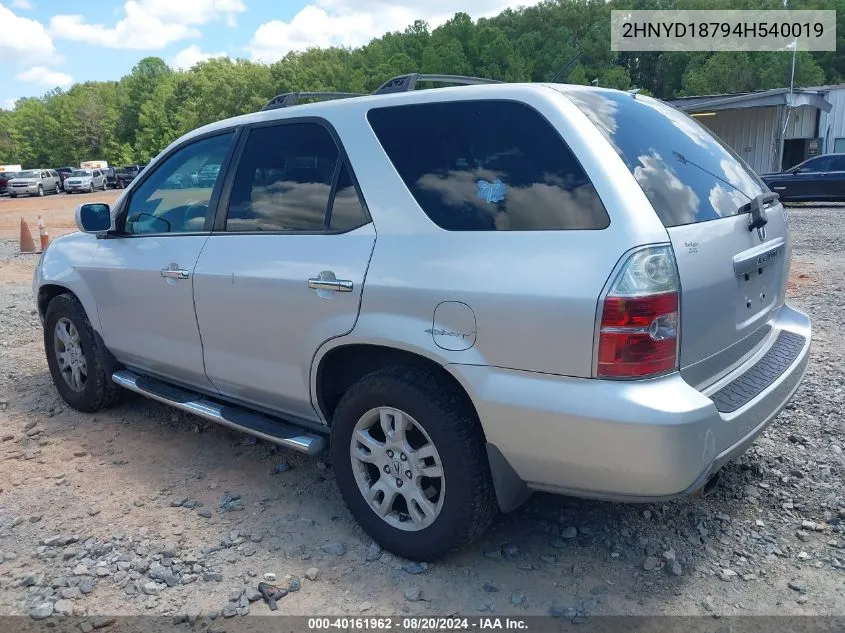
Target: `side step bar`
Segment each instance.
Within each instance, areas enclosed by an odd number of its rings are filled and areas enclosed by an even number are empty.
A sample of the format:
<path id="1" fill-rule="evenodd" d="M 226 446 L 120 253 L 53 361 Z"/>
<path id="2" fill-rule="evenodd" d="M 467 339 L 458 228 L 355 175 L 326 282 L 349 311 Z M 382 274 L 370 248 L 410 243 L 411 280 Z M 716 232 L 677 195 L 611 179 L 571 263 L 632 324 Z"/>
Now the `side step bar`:
<path id="1" fill-rule="evenodd" d="M 201 395 L 169 384 L 154 378 L 143 376 L 127 370 L 121 370 L 114 373 L 112 377 L 113 382 L 122 387 L 181 410 L 271 442 L 311 455 L 317 455 L 325 449 L 327 444 L 326 437 L 305 430 L 277 419 L 230 405 L 222 404 L 206 398 Z"/>

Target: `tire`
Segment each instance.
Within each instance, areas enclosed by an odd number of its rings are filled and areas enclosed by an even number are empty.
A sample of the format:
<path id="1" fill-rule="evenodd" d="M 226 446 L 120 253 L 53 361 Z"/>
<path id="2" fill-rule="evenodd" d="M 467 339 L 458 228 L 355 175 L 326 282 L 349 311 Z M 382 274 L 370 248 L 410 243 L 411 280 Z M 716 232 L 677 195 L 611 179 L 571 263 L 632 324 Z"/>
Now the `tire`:
<path id="1" fill-rule="evenodd" d="M 37 192 L 37 196 L 39 197 L 43 197 L 44 195 L 44 189 L 42 185 L 40 183 L 38 186 Z"/>
<path id="2" fill-rule="evenodd" d="M 13 199 L 16 198 L 17 198 L 17 194 L 11 194 L 10 192 L 9 197 Z"/>
<path id="3" fill-rule="evenodd" d="M 77 298 L 69 294 L 61 294 L 51 300 L 46 311 L 44 331 L 44 341 L 49 369 L 57 390 L 66 403 L 76 410 L 84 412 L 94 412 L 112 405 L 118 400 L 122 392 L 121 388 L 112 382 L 108 368 L 110 355 L 98 342 L 85 311 Z M 76 387 L 72 386 L 73 362 L 77 362 L 79 376 L 85 376 Z M 62 342 L 56 327 L 63 329 L 64 334 L 72 341 L 74 337 L 78 343 L 68 344 Z M 61 368 L 57 351 L 64 354 L 65 360 L 69 358 Z M 80 358 L 84 359 L 84 368 L 79 368 Z"/>
<path id="4" fill-rule="evenodd" d="M 334 413 L 331 434 L 331 455 L 337 483 L 350 512 L 366 532 L 386 550 L 411 560 L 434 560 L 462 547 L 486 531 L 498 510 L 481 426 L 466 395 L 445 378 L 425 368 L 397 366 L 385 368 L 362 378 L 344 394 Z M 403 445 L 411 449 L 407 457 L 401 452 L 381 451 L 377 448 L 391 445 L 384 440 L 369 445 L 376 447 L 369 455 L 382 463 L 378 466 L 361 462 L 354 455 L 366 454 L 360 441 L 353 444 L 353 437 L 362 437 L 355 430 L 379 418 L 383 411 L 391 421 L 405 417 L 408 428 L 415 427 Z M 396 495 L 383 519 L 364 496 L 364 489 L 374 490 L 378 483 Z M 441 477 L 421 478 L 419 466 L 423 460 L 413 458 L 413 449 L 426 448 L 426 439 L 433 445 L 435 457 L 426 458 L 426 471 L 434 473 L 439 460 Z M 416 482 L 423 482 L 429 494 L 423 493 L 429 512 L 422 512 L 423 505 L 417 505 L 414 519 L 406 495 L 419 495 L 422 489 Z M 377 421 L 370 427 L 377 436 L 383 426 Z M 403 470 L 413 463 L 417 464 L 415 473 Z M 388 497 L 376 494 L 383 504 Z"/>
<path id="5" fill-rule="evenodd" d="M 88 192 L 90 193 L 94 193 L 95 189 L 93 184 L 93 180 L 89 183 L 89 187 Z"/>

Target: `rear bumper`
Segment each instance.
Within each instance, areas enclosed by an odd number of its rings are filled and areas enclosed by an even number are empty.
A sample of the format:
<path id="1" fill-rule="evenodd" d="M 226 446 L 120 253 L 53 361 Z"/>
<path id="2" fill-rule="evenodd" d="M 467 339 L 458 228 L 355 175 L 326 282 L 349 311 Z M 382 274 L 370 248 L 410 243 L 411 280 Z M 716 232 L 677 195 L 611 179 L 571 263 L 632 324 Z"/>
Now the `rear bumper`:
<path id="1" fill-rule="evenodd" d="M 721 466 L 744 451 L 785 406 L 799 386 L 809 362 L 811 327 L 808 316 L 786 305 L 772 322 L 772 332 L 755 354 L 726 377 L 703 392 L 691 387 L 678 373 L 650 380 L 618 381 L 572 378 L 478 366 L 450 366 L 462 377 L 477 408 L 488 442 L 496 447 L 514 473 L 529 488 L 600 499 L 651 502 L 690 494 L 703 485 Z M 720 412 L 712 397 L 731 381 L 749 374 L 750 369 L 768 362 L 766 355 L 782 332 L 794 333 L 803 339 L 790 358 L 791 362 L 762 390 L 730 413 Z"/>

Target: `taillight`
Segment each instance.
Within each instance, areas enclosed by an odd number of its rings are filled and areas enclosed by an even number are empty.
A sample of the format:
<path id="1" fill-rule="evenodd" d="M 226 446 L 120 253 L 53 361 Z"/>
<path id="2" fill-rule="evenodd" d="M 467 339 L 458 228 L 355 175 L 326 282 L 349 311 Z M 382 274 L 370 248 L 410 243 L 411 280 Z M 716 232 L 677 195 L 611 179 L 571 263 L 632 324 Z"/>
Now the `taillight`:
<path id="1" fill-rule="evenodd" d="M 679 285 L 677 269 L 672 250 L 668 245 L 642 249 L 629 256 L 610 288 L 604 300 L 599 331 L 597 376 L 613 378 L 640 378 L 668 372 L 678 368 L 679 316 Z"/>

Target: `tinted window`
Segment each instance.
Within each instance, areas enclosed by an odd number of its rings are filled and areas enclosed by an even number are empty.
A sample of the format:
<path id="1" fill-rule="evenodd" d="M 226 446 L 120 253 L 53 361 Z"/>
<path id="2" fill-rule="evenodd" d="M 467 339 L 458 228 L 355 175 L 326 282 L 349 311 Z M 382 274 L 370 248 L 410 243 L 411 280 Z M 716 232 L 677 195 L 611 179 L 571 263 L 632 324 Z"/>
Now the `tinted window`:
<path id="1" fill-rule="evenodd" d="M 347 231 L 366 224 L 369 220 L 359 198 L 348 169 L 344 163 L 341 168 L 338 179 L 337 188 L 332 205 L 329 228 L 334 231 Z"/>
<path id="2" fill-rule="evenodd" d="M 297 123 L 255 129 L 251 131 L 238 165 L 233 184 L 226 224 L 226 231 L 321 231 L 325 229 L 331 188 L 339 153 L 330 133 L 318 123 Z"/>
<path id="3" fill-rule="evenodd" d="M 463 101 L 378 108 L 368 112 L 369 122 L 397 171 L 424 212 L 439 226 L 448 230 L 492 231 L 518 230 L 601 229 L 609 225 L 609 218 L 594 188 L 577 160 L 553 127 L 538 113 L 524 104 L 508 101 Z"/>
<path id="4" fill-rule="evenodd" d="M 767 190 L 761 180 L 733 151 L 693 118 L 655 99 L 607 90 L 585 89 L 569 86 L 557 88 L 579 107 L 608 140 L 628 167 L 666 227 L 706 221 L 734 215 L 740 206 Z"/>
<path id="5" fill-rule="evenodd" d="M 223 161 L 233 135 L 228 133 L 196 141 L 178 150 L 163 161 L 140 185 L 133 193 L 128 206 L 125 232 L 132 234 L 203 231 L 216 178 L 199 181 L 196 172 L 208 164 L 220 165 Z"/>
<path id="6" fill-rule="evenodd" d="M 831 158 L 826 156 L 816 158 L 812 159 L 806 161 L 799 166 L 799 171 L 806 172 L 823 172 L 831 170 Z"/>
<path id="7" fill-rule="evenodd" d="M 829 169 L 832 171 L 845 171 L 845 156 L 832 156 Z"/>

